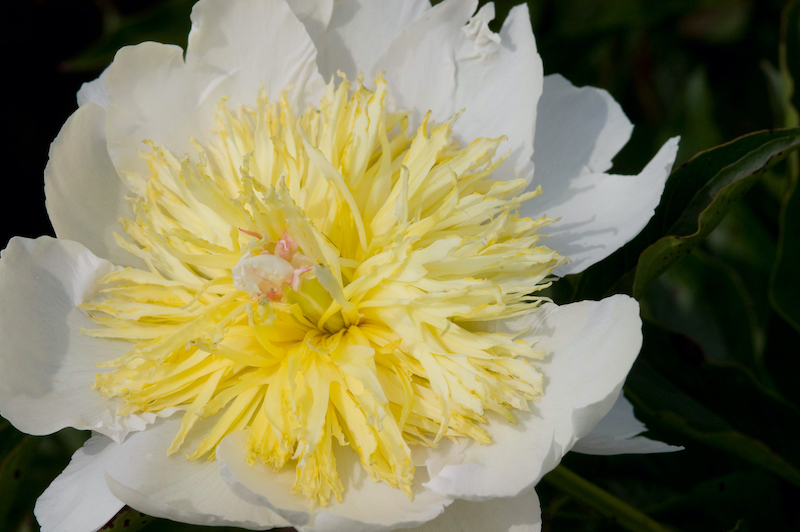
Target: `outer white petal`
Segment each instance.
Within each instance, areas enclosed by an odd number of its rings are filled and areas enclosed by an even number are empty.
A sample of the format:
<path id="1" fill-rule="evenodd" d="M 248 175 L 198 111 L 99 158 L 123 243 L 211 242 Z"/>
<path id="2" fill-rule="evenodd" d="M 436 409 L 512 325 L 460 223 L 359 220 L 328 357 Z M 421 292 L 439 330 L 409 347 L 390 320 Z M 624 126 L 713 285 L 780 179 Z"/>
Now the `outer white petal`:
<path id="1" fill-rule="evenodd" d="M 593 431 L 579 440 L 571 450 L 582 453 L 596 455 L 641 454 L 679 451 L 684 447 L 674 446 L 637 435 L 647 430 L 646 425 L 634 417 L 633 405 L 621 393 L 616 402 L 609 413 L 600 421 Z"/>
<path id="2" fill-rule="evenodd" d="M 553 273 L 560 276 L 580 272 L 605 258 L 631 240 L 643 229 L 652 216 L 659 202 L 678 150 L 678 137 L 668 140 L 638 176 L 630 176 L 607 174 L 585 174 L 570 181 L 570 189 L 558 198 L 558 204 L 547 210 L 547 215 L 561 219 L 547 228 L 550 239 L 545 244 L 571 259 L 572 263 L 557 268 Z M 543 207 L 536 205 L 537 212 L 541 212 Z"/>
<path id="3" fill-rule="evenodd" d="M 381 70 L 387 71 L 385 77 L 397 108 L 413 110 L 412 124 L 419 124 L 422 116 L 427 110 L 432 110 L 434 119 L 438 122 L 449 119 L 456 110 L 455 99 L 457 68 L 456 55 L 466 37 L 462 30 L 477 7 L 477 0 L 445 0 L 424 13 L 421 17 L 402 29 L 373 67 L 371 75 Z"/>
<path id="4" fill-rule="evenodd" d="M 313 25 L 306 24 L 317 48 L 317 63 L 324 78 L 328 80 L 340 69 L 351 79 L 355 79 L 360 72 L 371 76 L 371 68 L 379 57 L 386 51 L 392 41 L 404 27 L 416 20 L 431 7 L 429 0 L 341 0 L 334 3 L 331 18 L 326 32 L 318 34 L 313 31 Z"/>
<path id="5" fill-rule="evenodd" d="M 94 532 L 103 527 L 125 504 L 112 495 L 107 486 L 104 477 L 104 469 L 115 459 L 120 458 L 110 451 L 119 446 L 110 439 L 102 435 L 94 434 L 73 456 L 69 465 L 50 485 L 36 501 L 34 512 L 42 532 Z"/>
<path id="6" fill-rule="evenodd" d="M 312 509 L 308 500 L 293 493 L 291 489 L 295 479 L 295 472 L 289 469 L 273 474 L 264 464 L 258 463 L 253 467 L 248 465 L 245 458 L 246 432 L 242 431 L 227 436 L 217 449 L 217 456 L 223 477 L 227 480 L 236 494 L 255 504 L 261 504 L 273 509 L 302 532 L 335 532 L 345 530 L 349 532 L 362 532 L 385 531 L 415 526 L 435 518 L 453 501 L 420 486 L 425 473 L 418 470 L 414 488 L 414 500 L 410 501 L 400 490 L 371 481 L 351 449 L 338 449 L 336 454 L 337 466 L 344 488 L 344 501 L 325 508 Z"/>
<path id="7" fill-rule="evenodd" d="M 168 458 L 167 451 L 180 426 L 180 415 L 173 418 L 159 420 L 145 431 L 131 435 L 122 445 L 111 445 L 108 450 L 112 454 L 105 468 L 105 479 L 112 494 L 131 507 L 149 515 L 194 524 L 212 526 L 237 526 L 255 530 L 265 530 L 276 527 L 288 526 L 286 522 L 273 512 L 262 506 L 250 504 L 236 496 L 220 476 L 217 462 L 201 459 L 193 462 L 183 456 L 183 450 L 191 451 L 199 441 L 204 428 L 209 428 L 208 422 L 196 424 L 194 431 L 190 433 L 181 451 Z"/>
<path id="8" fill-rule="evenodd" d="M 606 91 L 590 87 L 576 88 L 560 76 L 548 76 L 545 80 L 543 93 L 538 105 L 534 155 L 535 173 L 532 185 L 542 185 L 544 194 L 523 206 L 523 214 L 535 217 L 546 215 L 561 219 L 548 228 L 548 246 L 571 259 L 572 263 L 558 268 L 553 272 L 559 275 L 580 272 L 611 254 L 638 234 L 652 216 L 658 204 L 677 152 L 678 138 L 671 138 L 638 176 L 611 175 L 603 173 L 610 168 L 612 158 L 629 139 L 632 127 L 619 106 Z"/>
<path id="9" fill-rule="evenodd" d="M 142 141 L 150 140 L 171 150 L 179 157 L 196 153 L 190 142 L 190 138 L 206 139 L 214 127 L 213 114 L 230 78 L 226 73 L 189 69 L 184 61 L 181 47 L 151 42 L 146 42 L 138 45 L 125 47 L 118 51 L 114 60 L 105 73 L 109 104 L 106 109 L 108 151 L 117 170 L 121 172 L 137 171 L 147 176 L 148 167 L 136 152 L 148 149 Z"/>
<path id="10" fill-rule="evenodd" d="M 276 99 L 283 89 L 293 84 L 290 101 L 316 103 L 324 90 L 324 84 L 316 69 L 314 46 L 304 27 L 283 0 L 203 0 L 196 5 L 192 13 L 193 23 L 185 62 L 181 48 L 155 43 L 146 43 L 121 49 L 105 73 L 105 84 L 109 100 L 107 128 L 109 152 L 117 170 L 146 172 L 146 167 L 136 153 L 143 140 L 151 140 L 172 150 L 178 157 L 195 152 L 189 139 L 206 139 L 215 127 L 214 111 L 223 96 L 231 96 L 227 104 L 234 109 L 241 104 L 254 105 L 259 88 L 263 82 L 270 98 Z"/>
<path id="11" fill-rule="evenodd" d="M 426 523 L 414 530 L 420 532 L 540 532 L 542 523 L 540 506 L 538 496 L 531 487 L 514 497 L 497 498 L 482 502 L 473 502 L 462 500 L 457 500 L 446 509 L 444 513 L 432 521 Z"/>
<path id="12" fill-rule="evenodd" d="M 108 96 L 105 85 L 106 68 L 98 78 L 92 81 L 83 83 L 77 94 L 77 101 L 79 106 L 82 106 L 88 103 L 93 103 L 104 108 L 108 106 L 109 102 Z"/>
<path id="13" fill-rule="evenodd" d="M 118 220 L 123 217 L 132 217 L 128 203 L 124 197 L 126 190 L 115 169 L 107 151 L 105 127 L 106 114 L 103 108 L 93 103 L 85 103 L 67 121 L 50 147 L 49 159 L 45 172 L 45 184 L 46 204 L 48 214 L 58 237 L 79 242 L 97 256 L 110 260 L 115 264 L 144 266 L 143 262 L 120 248 L 114 241 L 113 232 L 124 234 Z"/>
<path id="14" fill-rule="evenodd" d="M 432 110 L 434 119 L 439 122 L 450 118 L 454 112 L 465 109 L 465 113 L 454 123 L 454 134 L 465 144 L 479 137 L 509 137 L 500 149 L 511 152 L 510 158 L 497 172 L 497 178 L 525 177 L 531 179 L 533 166 L 531 162 L 538 99 L 542 92 L 543 70 L 531 29 L 529 13 L 525 5 L 513 7 L 498 36 L 489 31 L 488 22 L 494 18 L 494 4 L 486 4 L 473 16 L 477 2 L 446 1 L 432 8 L 402 30 L 372 68 L 372 73 L 385 69 L 390 92 L 398 107 L 413 110 L 413 123 L 417 125 L 424 112 Z"/>
<path id="15" fill-rule="evenodd" d="M 116 358 L 128 350 L 131 344 L 118 341 L 93 338 L 81 333 L 78 329 L 97 327 L 77 305 L 92 296 L 95 282 L 115 268 L 110 262 L 98 258 L 78 243 L 41 237 L 35 240 L 14 237 L 3 252 L 0 261 L 0 346 L 0 413 L 21 431 L 36 435 L 49 434 L 69 426 L 83 430 L 94 430 L 121 442 L 130 431 L 142 430 L 157 417 L 152 414 L 128 416 L 122 419 L 116 415 L 118 404 L 104 398 L 90 387 L 100 371 L 95 364 Z"/>
<path id="16" fill-rule="evenodd" d="M 493 439 L 491 444 L 482 446 L 474 442 L 442 445 L 440 450 L 430 452 L 427 464 L 431 479 L 426 486 L 443 495 L 473 500 L 483 500 L 498 496 L 513 496 L 534 483 L 556 466 L 577 440 L 590 432 L 614 404 L 627 374 L 641 347 L 641 324 L 637 301 L 625 296 L 613 296 L 599 302 L 586 301 L 558 307 L 547 303 L 534 314 L 500 323 L 501 331 L 518 332 L 529 328 L 526 338 L 541 337 L 540 345 L 549 355 L 538 365 L 545 377 L 545 392 L 540 402 L 531 404 L 531 412 L 519 416 L 516 426 L 495 418 L 487 428 Z"/>
<path id="17" fill-rule="evenodd" d="M 537 104 L 543 88 L 543 69 L 531 28 L 530 17 L 527 5 L 523 4 L 511 9 L 499 34 L 500 41 L 494 52 L 481 51 L 480 36 L 474 40 L 461 35 L 462 45 L 457 53 L 456 84 L 454 102 L 455 110 L 466 109 L 465 113 L 454 123 L 454 130 L 464 145 L 479 137 L 493 138 L 505 135 L 509 138 L 499 148 L 500 153 L 511 151 L 510 157 L 493 176 L 499 179 L 508 179 L 524 177 L 530 180 L 534 174 L 531 159 L 534 148 L 534 126 L 536 122 Z M 490 3 L 483 6 L 473 19 L 476 23 L 482 14 L 486 13 L 487 22 L 494 18 L 494 5 Z M 482 31 L 489 32 L 488 27 L 484 26 Z"/>
<path id="18" fill-rule="evenodd" d="M 319 64 L 319 44 L 320 40 L 327 30 L 329 25 L 334 7 L 334 0 L 286 0 L 286 2 L 297 18 L 302 22 L 315 45 L 318 53 L 317 63 Z"/>
<path id="19" fill-rule="evenodd" d="M 544 77 L 543 92 L 538 104 L 539 108 L 536 125 L 537 133 L 535 145 L 536 182 L 547 190 L 560 184 L 566 190 L 569 180 L 586 173 L 602 173 L 611 168 L 613 158 L 630 139 L 633 127 L 620 106 L 607 91 L 593 87 L 576 87 L 558 73 Z"/>
<path id="20" fill-rule="evenodd" d="M 284 0 L 202 0 L 195 5 L 191 15 L 192 25 L 186 57 L 187 65 L 196 70 L 209 70 L 230 79 L 225 94 L 231 96 L 229 103 L 235 107 L 240 104 L 254 106 L 259 87 L 263 84 L 270 99 L 279 98 L 280 92 L 291 85 L 295 88 L 289 95 L 290 100 L 304 105 L 306 101 L 317 105 L 325 89 L 325 84 L 316 67 L 316 49 L 305 28 Z"/>

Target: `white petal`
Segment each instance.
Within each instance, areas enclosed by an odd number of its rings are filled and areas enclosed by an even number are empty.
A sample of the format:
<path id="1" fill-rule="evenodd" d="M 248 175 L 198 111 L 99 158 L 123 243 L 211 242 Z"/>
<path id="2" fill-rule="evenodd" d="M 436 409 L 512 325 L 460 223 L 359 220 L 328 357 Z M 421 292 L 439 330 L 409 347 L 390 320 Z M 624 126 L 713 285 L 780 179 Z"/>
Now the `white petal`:
<path id="1" fill-rule="evenodd" d="M 473 16 L 477 2 L 460 2 L 452 0 L 437 5 L 402 30 L 372 68 L 372 72 L 385 70 L 390 92 L 398 108 L 414 110 L 412 123 L 416 124 L 428 109 L 437 122 L 449 119 L 453 113 L 464 109 L 465 113 L 454 124 L 454 134 L 465 145 L 476 138 L 508 136 L 508 140 L 500 148 L 502 152 L 511 151 L 510 159 L 495 173 L 498 178 L 531 177 L 533 166 L 531 162 L 538 99 L 542 92 L 543 70 L 531 29 L 529 13 L 525 4 L 511 10 L 499 34 L 491 34 L 487 22 L 494 18 L 494 6 L 490 3 L 485 5 Z"/>
<path id="2" fill-rule="evenodd" d="M 531 404 L 531 412 L 518 416 L 518 424 L 512 425 L 495 416 L 487 428 L 494 442 L 484 447 L 472 441 L 454 445 L 449 443 L 432 452 L 426 463 L 431 479 L 426 486 L 443 495 L 474 500 L 481 500 L 498 496 L 513 496 L 534 483 L 556 466 L 578 439 L 589 433 L 614 404 L 627 374 L 641 347 L 641 326 L 638 304 L 632 298 L 617 295 L 598 302 L 586 301 L 558 307 L 551 304 L 543 305 L 537 313 L 497 324 L 502 330 L 517 332 L 530 328 L 525 338 L 541 337 L 539 345 L 549 354 L 545 360 L 537 364 L 545 377 L 545 392 L 540 402 Z"/>
<path id="3" fill-rule="evenodd" d="M 658 204 L 677 152 L 677 138 L 670 139 L 637 177 L 604 174 L 610 167 L 612 158 L 629 139 L 632 127 L 619 106 L 606 91 L 589 87 L 577 88 L 560 76 L 549 76 L 545 79 L 544 90 L 538 106 L 534 155 L 535 173 L 532 185 L 542 185 L 543 194 L 523 206 L 523 215 L 535 217 L 546 215 L 561 220 L 548 227 L 547 233 L 552 237 L 545 244 L 571 259 L 572 263 L 557 268 L 554 273 L 561 276 L 580 272 L 611 254 L 638 234 L 652 216 Z"/>
<path id="4" fill-rule="evenodd" d="M 483 502 L 473 502 L 462 500 L 457 500 L 446 509 L 444 513 L 435 519 L 413 530 L 417 532 L 540 532 L 542 523 L 540 506 L 538 497 L 533 488 L 526 490 L 514 497 L 498 498 Z"/>
<path id="5" fill-rule="evenodd" d="M 142 140 L 151 140 L 170 149 L 178 156 L 195 153 L 189 139 L 208 139 L 214 126 L 214 111 L 222 96 L 229 96 L 228 105 L 234 110 L 241 104 L 254 106 L 259 88 L 263 82 L 270 99 L 278 98 L 281 91 L 291 85 L 295 87 L 289 96 L 291 101 L 317 103 L 324 90 L 324 83 L 316 68 L 314 46 L 303 25 L 282 0 L 255 1 L 251 0 L 204 0 L 195 5 L 192 14 L 192 28 L 185 62 L 181 48 L 155 43 L 145 43 L 120 49 L 106 73 L 106 87 L 108 94 L 108 132 L 109 152 L 117 170 L 148 170 L 137 155 Z"/>
<path id="6" fill-rule="evenodd" d="M 335 2 L 327 31 L 322 34 L 317 34 L 309 29 L 317 49 L 317 63 L 324 78 L 328 80 L 340 69 L 352 80 L 361 72 L 368 76 L 373 74 L 371 68 L 379 57 L 386 51 L 392 41 L 404 27 L 416 20 L 431 8 L 429 0 L 344 0 Z"/>
<path id="7" fill-rule="evenodd" d="M 569 180 L 586 173 L 602 173 L 611 168 L 613 158 L 629 140 L 633 127 L 619 105 L 607 91 L 593 87 L 576 87 L 560 75 L 555 74 L 544 77 L 543 92 L 539 100 L 536 126 L 537 134 L 535 144 L 536 181 L 547 190 L 562 183 L 565 190 Z"/>
<path id="8" fill-rule="evenodd" d="M 77 241 L 85 246 L 97 256 L 121 265 L 144 266 L 143 262 L 120 248 L 114 241 L 113 232 L 124 234 L 118 220 L 123 217 L 133 218 L 128 203 L 124 197 L 126 191 L 107 152 L 105 126 L 106 115 L 103 108 L 93 103 L 85 103 L 67 121 L 50 147 L 49 159 L 45 172 L 45 184 L 46 206 L 50 220 L 59 238 Z"/>
<path id="9" fill-rule="evenodd" d="M 91 532 L 101 529 L 125 504 L 111 494 L 104 479 L 104 470 L 116 456 L 110 451 L 117 446 L 112 440 L 102 435 L 95 434 L 73 455 L 69 465 L 50 485 L 36 501 L 34 512 L 42 532 Z"/>
<path id="10" fill-rule="evenodd" d="M 571 450 L 581 453 L 595 455 L 636 454 L 682 451 L 683 447 L 673 446 L 638 435 L 647 430 L 646 426 L 634 416 L 633 406 L 621 393 L 616 402 L 610 411 L 589 434 L 580 439 Z"/>
<path id="11" fill-rule="evenodd" d="M 82 430 L 94 430 L 121 442 L 130 431 L 142 430 L 157 417 L 151 414 L 121 418 L 116 415 L 118 404 L 104 398 L 90 387 L 100 371 L 95 364 L 117 358 L 130 349 L 130 343 L 93 338 L 79 332 L 79 328 L 97 328 L 85 312 L 75 306 L 94 295 L 94 283 L 115 268 L 110 262 L 98 258 L 78 243 L 43 237 L 34 240 L 18 238 L 11 239 L 0 260 L 0 344 L 4 347 L 0 359 L 0 413 L 21 431 L 36 435 L 49 434 L 69 426 Z"/>
<path id="12" fill-rule="evenodd" d="M 561 219 L 547 228 L 549 237 L 545 244 L 571 259 L 571 263 L 555 269 L 553 273 L 560 276 L 580 272 L 605 258 L 631 240 L 642 230 L 653 215 L 674 162 L 678 147 L 678 138 L 668 140 L 638 176 L 628 176 L 608 174 L 585 174 L 570 181 L 569 189 L 560 195 L 546 212 L 549 216 Z M 536 203 L 537 212 L 542 212 L 542 207 Z"/>
<path id="13" fill-rule="evenodd" d="M 493 176 L 500 179 L 524 177 L 530 180 L 533 174 L 532 156 L 534 147 L 534 125 L 536 121 L 537 105 L 543 86 L 543 69 L 532 31 L 527 5 L 523 4 L 511 9 L 499 34 L 500 44 L 495 53 L 481 57 L 481 48 L 476 42 L 462 35 L 462 45 L 457 54 L 456 83 L 454 104 L 456 110 L 465 109 L 465 113 L 455 122 L 454 130 L 464 145 L 479 137 L 495 138 L 506 134 L 509 139 L 500 146 L 499 153 L 512 152 L 509 158 Z M 474 19 L 484 12 L 490 11 L 490 20 L 495 17 L 492 3 L 483 6 Z"/>
<path id="14" fill-rule="evenodd" d="M 414 488 L 414 500 L 410 501 L 401 491 L 385 484 L 372 482 L 349 447 L 337 449 L 336 458 L 338 471 L 345 489 L 343 503 L 332 503 L 329 507 L 312 509 L 307 499 L 292 492 L 295 476 L 295 471 L 289 468 L 274 474 L 264 464 L 248 465 L 245 458 L 246 432 L 242 431 L 227 436 L 217 449 L 217 456 L 223 477 L 228 481 L 236 494 L 255 504 L 261 504 L 272 508 L 301 531 L 332 532 L 344 530 L 355 532 L 385 531 L 413 526 L 430 520 L 439 515 L 452 499 L 438 495 L 420 485 L 424 477 L 424 471 L 417 471 Z"/>
<path id="15" fill-rule="evenodd" d="M 228 86 L 226 94 L 231 96 L 229 102 L 234 108 L 240 104 L 254 106 L 259 88 L 263 83 L 271 100 L 278 98 L 282 90 L 292 85 L 294 89 L 290 94 L 290 102 L 318 104 L 325 89 L 325 84 L 316 67 L 316 49 L 304 26 L 283 0 L 201 0 L 192 10 L 192 25 L 186 57 L 187 65 L 196 70 L 216 71 L 234 81 Z"/>
<path id="16" fill-rule="evenodd" d="M 318 53 L 317 63 L 319 64 L 319 43 L 327 30 L 329 25 L 334 7 L 334 0 L 286 0 L 286 2 L 295 15 L 303 24 L 316 46 Z"/>
<path id="17" fill-rule="evenodd" d="M 106 68 L 98 78 L 92 81 L 83 83 L 77 94 L 77 101 L 79 106 L 82 106 L 88 103 L 92 103 L 100 106 L 106 108 L 109 103 L 108 95 L 106 89 L 105 84 Z"/>
<path id="18" fill-rule="evenodd" d="M 477 7 L 477 0 L 445 0 L 424 13 L 421 17 L 402 29 L 373 67 L 371 75 L 381 70 L 386 70 L 385 78 L 397 108 L 413 110 L 412 124 L 419 124 L 422 116 L 427 110 L 432 110 L 434 119 L 438 122 L 449 119 L 456 109 L 455 100 L 457 70 L 456 53 L 467 38 L 462 30 Z"/>
<path id="19" fill-rule="evenodd" d="M 148 149 L 142 142 L 148 140 L 167 147 L 179 157 L 195 153 L 189 138 L 206 139 L 214 127 L 213 114 L 225 88 L 224 82 L 230 80 L 227 74 L 188 69 L 184 61 L 181 47 L 151 42 L 146 42 L 138 45 L 125 47 L 118 51 L 114 60 L 105 73 L 109 104 L 106 109 L 108 150 L 115 167 L 121 172 L 137 171 L 146 176 L 149 169 L 136 152 Z"/>
<path id="20" fill-rule="evenodd" d="M 113 458 L 105 469 L 105 478 L 111 492 L 129 506 L 149 515 L 192 524 L 211 526 L 238 526 L 253 530 L 265 530 L 276 527 L 287 526 L 286 522 L 266 507 L 250 504 L 236 496 L 220 476 L 218 463 L 204 459 L 192 461 L 185 458 L 183 450 L 190 451 L 199 441 L 204 428 L 209 428 L 209 421 L 198 423 L 189 435 L 182 450 L 168 458 L 167 450 L 180 427 L 180 415 L 173 418 L 159 420 L 145 431 L 131 435 L 123 444 L 112 446 Z"/>

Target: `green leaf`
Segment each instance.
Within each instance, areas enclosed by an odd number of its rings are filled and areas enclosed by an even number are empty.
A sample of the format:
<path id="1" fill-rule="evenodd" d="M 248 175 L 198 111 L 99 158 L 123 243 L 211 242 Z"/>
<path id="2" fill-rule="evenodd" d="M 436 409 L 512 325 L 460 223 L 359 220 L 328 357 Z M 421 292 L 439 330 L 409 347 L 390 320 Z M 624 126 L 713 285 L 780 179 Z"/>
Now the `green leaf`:
<path id="1" fill-rule="evenodd" d="M 575 0 L 571 2 L 558 2 L 554 4 L 559 12 L 558 18 L 561 22 L 558 26 L 559 33 L 575 38 L 623 29 L 634 28 L 657 23 L 671 16 L 689 12 L 696 8 L 697 1 L 659 2 L 649 2 L 645 0 L 609 0 L 602 2 L 598 2 L 591 0 Z"/>
<path id="2" fill-rule="evenodd" d="M 770 281 L 770 302 L 777 313 L 800 333 L 800 284 L 797 280 L 797 273 L 800 269 L 800 188 L 798 182 L 800 170 L 797 159 L 793 159 L 791 167 L 791 183 L 783 201 L 780 218 L 780 232 L 777 255 Z M 797 111 L 800 107 L 800 90 L 795 90 L 795 80 L 800 79 L 800 3 L 795 0 L 786 5 L 783 14 L 781 53 L 781 72 L 784 78 L 785 96 L 787 100 L 787 122 L 798 121 Z"/>
<path id="3" fill-rule="evenodd" d="M 674 195 L 662 197 L 662 205 L 666 204 L 663 218 L 653 220 L 664 228 L 669 224 L 666 235 L 646 248 L 639 257 L 634 278 L 633 295 L 639 298 L 656 278 L 662 273 L 678 258 L 686 255 L 712 231 L 727 213 L 733 203 L 754 185 L 759 175 L 776 157 L 783 156 L 800 145 L 800 130 L 796 129 L 755 133 L 708 151 L 701 153 L 675 172 L 671 179 L 681 180 L 681 185 L 694 188 L 697 184 L 702 183 L 688 203 L 683 198 L 675 196 L 676 188 L 671 191 Z M 682 207 L 678 216 L 676 210 L 677 206 Z"/>
<path id="4" fill-rule="evenodd" d="M 711 409 L 712 399 L 730 404 L 733 416 L 742 417 L 744 408 L 752 407 L 754 401 L 764 402 L 767 406 L 759 411 L 761 426 L 768 424 L 774 425 L 771 432 L 785 432 L 785 427 L 794 427 L 798 414 L 792 408 L 766 396 L 758 397 L 752 392 L 753 388 L 746 380 L 730 380 L 732 368 L 720 367 L 713 372 L 690 370 L 694 367 L 681 362 L 682 352 L 678 352 L 671 343 L 667 331 L 645 322 L 644 336 L 645 342 L 640 357 L 626 381 L 626 395 L 648 421 L 736 457 L 772 473 L 800 487 L 800 470 L 761 439 L 745 433 L 731 425 L 726 418 Z M 699 391 L 699 400 L 674 384 L 682 376 L 685 386 Z M 715 387 L 709 376 L 726 379 L 721 388 Z M 673 371 L 665 376 L 653 362 Z M 732 418 L 739 424 L 753 420 Z M 795 449 L 793 441 L 787 449 Z M 759 430 L 759 425 L 750 430 Z"/>
<path id="5" fill-rule="evenodd" d="M 783 94 L 785 110 L 785 125 L 791 127 L 799 125 L 798 109 L 800 109 L 800 90 L 795 90 L 796 80 L 800 79 L 800 3 L 796 0 L 792 0 L 785 5 L 781 19 L 781 41 L 779 46 L 780 66 L 780 71 L 783 84 Z"/>
<path id="6" fill-rule="evenodd" d="M 3 495 L 0 499 L 0 525 L 5 523 L 15 500 L 15 496 L 38 447 L 39 440 L 31 436 L 25 435 L 13 428 L 7 420 L 0 420 L 0 484 L 3 490 Z"/>
<path id="7" fill-rule="evenodd" d="M 714 101 L 706 69 L 702 66 L 698 66 L 687 78 L 684 94 L 685 112 L 682 122 L 676 132 L 681 138 L 677 160 L 682 162 L 688 159 L 694 154 L 718 145 L 724 139 L 714 119 Z"/>
<path id="8" fill-rule="evenodd" d="M 757 469 L 748 469 L 706 479 L 689 490 L 683 491 L 656 504 L 647 508 L 649 514 L 690 513 L 695 516 L 706 514 L 714 518 L 715 522 L 729 526 L 734 525 L 737 521 L 758 522 L 764 530 L 786 530 L 788 525 L 782 517 L 781 506 L 781 482 L 772 475 Z"/>
<path id="9" fill-rule="evenodd" d="M 760 64 L 761 69 L 764 74 L 767 84 L 770 107 L 773 115 L 773 124 L 780 127 L 787 127 L 786 120 L 787 114 L 785 93 L 785 83 L 783 73 L 771 63 L 767 59 L 763 59 Z"/>
<path id="10" fill-rule="evenodd" d="M 766 294 L 766 281 L 772 271 L 777 251 L 777 241 L 776 236 L 767 226 L 764 220 L 745 201 L 741 201 L 732 208 L 728 215 L 708 237 L 706 244 L 714 256 L 730 265 L 735 266 L 741 275 L 751 283 L 756 279 L 759 283 L 758 287 L 751 287 Z M 769 310 L 768 305 L 759 310 L 765 313 Z"/>
<path id="11" fill-rule="evenodd" d="M 551 484 L 564 493 L 589 506 L 601 514 L 612 519 L 622 528 L 635 532 L 669 532 L 666 528 L 643 513 L 625 502 L 571 471 L 561 464 L 543 478 L 544 481 Z"/>
<path id="12" fill-rule="evenodd" d="M 190 26 L 189 14 L 196 0 L 169 0 L 157 4 L 145 12 L 130 16 L 112 17 L 113 21 L 106 24 L 107 28 L 100 40 L 95 44 L 77 56 L 65 62 L 63 66 L 65 70 L 75 72 L 103 70 L 112 60 L 117 51 L 124 46 L 137 44 L 148 41 L 179 45 L 185 49 Z"/>
<path id="13" fill-rule="evenodd" d="M 735 202 L 757 181 L 760 173 L 800 145 L 800 128 L 756 132 L 700 153 L 674 171 L 667 182 L 661 201 L 649 223 L 637 237 L 603 261 L 587 269 L 574 284 L 572 300 L 597 299 L 616 292 L 628 293 L 640 298 L 652 282 L 656 278 L 678 259 L 686 255 L 714 229 Z"/>
<path id="14" fill-rule="evenodd" d="M 796 179 L 787 195 L 787 198 L 782 208 L 780 226 L 780 232 L 778 252 L 770 284 L 770 300 L 775 311 L 787 322 L 800 332 L 800 282 L 798 282 L 798 272 L 800 272 L 800 188 Z"/>
<path id="15" fill-rule="evenodd" d="M 149 524 L 154 521 L 154 518 L 133 509 L 127 506 L 125 506 L 100 530 L 104 532 L 106 531 L 135 532 L 144 528 Z"/>
<path id="16" fill-rule="evenodd" d="M 729 427 L 723 419 L 715 416 L 717 423 L 725 424 L 715 430 L 711 430 L 699 428 L 691 420 L 668 407 L 662 409 L 647 407 L 647 400 L 641 398 L 639 394 L 641 388 L 638 383 L 631 385 L 629 391 L 625 393 L 633 403 L 652 417 L 657 418 L 662 425 L 692 439 L 715 448 L 719 449 L 779 476 L 795 485 L 800 487 L 800 471 L 775 453 L 772 449 L 759 440 L 744 434 Z M 697 408 L 700 404 L 687 399 L 692 403 L 692 408 Z M 709 415 L 708 411 L 704 409 L 704 415 Z M 664 380 L 662 384 L 668 382 Z"/>
<path id="17" fill-rule="evenodd" d="M 651 315 L 658 322 L 689 337 L 700 346 L 708 361 L 718 363 L 738 363 L 755 377 L 765 393 L 777 394 L 777 388 L 772 381 L 763 362 L 765 327 L 760 323 L 757 309 L 744 280 L 731 265 L 697 248 L 690 254 L 676 263 L 668 272 L 657 281 L 642 301 L 643 314 Z"/>
<path id="18" fill-rule="evenodd" d="M 699 2 L 700 6 L 692 13 L 683 18 L 681 22 L 681 33 L 688 37 L 713 44 L 729 43 L 738 41 L 747 30 L 749 25 L 751 9 L 752 7 L 748 2 L 734 1 L 714 2 L 710 5 Z"/>
<path id="19" fill-rule="evenodd" d="M 734 527 L 729 531 L 727 532 L 750 532 L 751 529 L 748 526 L 744 520 L 739 520 Z"/>

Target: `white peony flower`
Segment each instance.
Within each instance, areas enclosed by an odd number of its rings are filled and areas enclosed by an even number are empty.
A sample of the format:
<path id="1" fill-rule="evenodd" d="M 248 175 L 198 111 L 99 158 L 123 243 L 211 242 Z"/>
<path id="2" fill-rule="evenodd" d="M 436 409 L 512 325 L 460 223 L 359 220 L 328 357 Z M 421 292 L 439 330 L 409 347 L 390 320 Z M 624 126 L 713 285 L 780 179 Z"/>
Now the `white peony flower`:
<path id="1" fill-rule="evenodd" d="M 578 272 L 603 259 L 639 233 L 653 213 L 677 152 L 677 139 L 669 140 L 638 177 L 605 174 L 633 127 L 606 91 L 575 87 L 558 75 L 544 77 L 525 5 L 512 9 L 499 34 L 489 30 L 494 5 L 447 0 L 432 8 L 426 0 L 201 0 L 194 8 L 188 50 L 152 42 L 121 49 L 102 77 L 80 89 L 79 106 L 54 141 L 45 173 L 48 212 L 59 238 L 13 239 L 0 260 L 0 412 L 20 430 L 41 436 L 68 426 L 94 433 L 36 503 L 42 531 L 96 531 L 126 504 L 150 515 L 197 524 L 238 526 L 258 530 L 291 525 L 302 531 L 372 530 L 481 531 L 540 530 L 540 511 L 533 487 L 571 449 L 597 454 L 668 451 L 675 448 L 636 435 L 645 429 L 619 391 L 642 343 L 638 304 L 624 295 L 558 307 L 535 296 L 553 275 Z"/>

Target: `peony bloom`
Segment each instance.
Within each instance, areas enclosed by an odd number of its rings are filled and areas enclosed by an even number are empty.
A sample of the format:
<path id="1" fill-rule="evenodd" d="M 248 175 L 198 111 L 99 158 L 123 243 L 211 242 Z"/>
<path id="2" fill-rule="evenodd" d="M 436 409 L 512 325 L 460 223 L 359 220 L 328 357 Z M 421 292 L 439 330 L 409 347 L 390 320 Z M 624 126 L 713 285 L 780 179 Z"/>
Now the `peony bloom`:
<path id="1" fill-rule="evenodd" d="M 45 175 L 48 211 L 59 238 L 13 239 L 0 260 L 1 313 L 0 410 L 18 429 L 38 436 L 71 426 L 94 434 L 37 502 L 36 515 L 44 531 L 97 531 L 125 504 L 149 514 L 184 522 L 261 530 L 290 525 L 302 530 L 539 530 L 540 514 L 534 486 L 570 449 L 595 454 L 668 451 L 671 447 L 636 435 L 645 429 L 619 391 L 642 343 L 638 304 L 624 295 L 558 307 L 537 295 L 556 276 L 582 271 L 633 238 L 653 214 L 676 154 L 677 140 L 669 140 L 638 177 L 605 174 L 633 128 L 606 91 L 575 87 L 558 75 L 544 77 L 524 4 L 512 10 L 499 33 L 492 33 L 493 4 L 447 0 L 432 8 L 426 0 L 364 1 L 201 0 L 193 11 L 188 51 L 154 42 L 123 48 L 100 78 L 80 89 L 79 106 L 54 141 Z"/>

